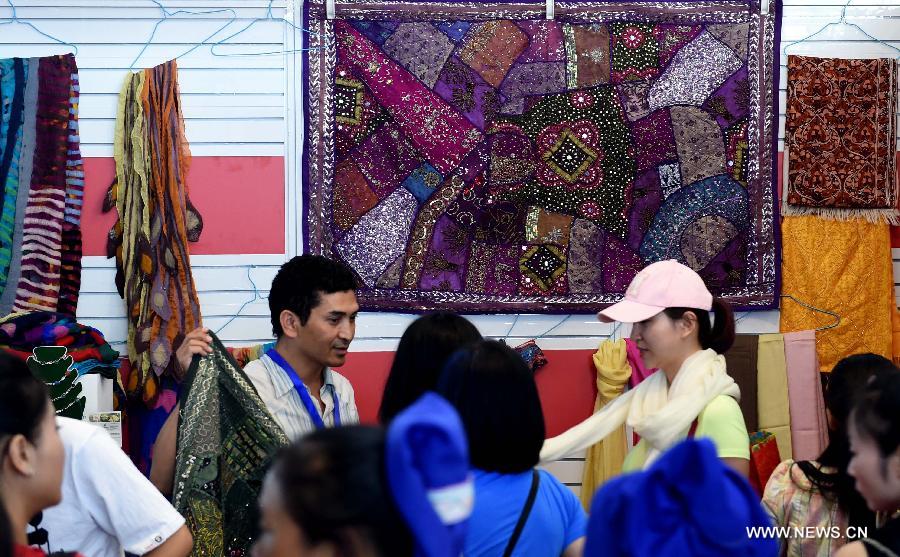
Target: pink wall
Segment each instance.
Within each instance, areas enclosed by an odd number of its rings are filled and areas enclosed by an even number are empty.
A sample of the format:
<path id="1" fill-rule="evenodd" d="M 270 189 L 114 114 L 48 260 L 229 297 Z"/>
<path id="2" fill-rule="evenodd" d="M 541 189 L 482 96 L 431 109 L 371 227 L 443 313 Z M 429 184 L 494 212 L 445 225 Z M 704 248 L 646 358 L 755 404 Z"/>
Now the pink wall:
<path id="1" fill-rule="evenodd" d="M 596 393 L 596 373 L 591 357 L 593 350 L 547 350 L 545 354 L 549 363 L 537 372 L 536 379 L 545 415 L 547 436 L 554 436 L 592 415 Z M 393 352 L 353 352 L 348 355 L 347 363 L 338 371 L 349 379 L 353 385 L 361 420 L 366 423 L 375 423 L 384 385 L 393 357 Z"/>
<path id="2" fill-rule="evenodd" d="M 189 245 L 192 254 L 283 254 L 285 250 L 285 206 L 284 157 L 261 157 L 194 157 L 188 174 L 188 185 L 191 200 L 203 218 L 204 228 L 199 243 Z M 116 172 L 113 158 L 86 158 L 84 162 L 86 186 L 82 221 L 84 255 L 106 255 L 106 236 L 116 219 L 116 212 L 102 213 L 103 198 Z"/>
<path id="3" fill-rule="evenodd" d="M 282 254 L 285 250 L 284 170 L 282 157 L 194 157 L 188 179 L 192 200 L 204 219 L 204 231 L 200 242 L 190 247 L 193 254 Z M 546 418 L 548 436 L 556 435 L 592 414 L 596 395 L 595 372 L 591 359 L 592 350 L 546 350 L 548 365 L 537 373 L 536 378 Z M 85 162 L 86 186 L 83 226 L 85 255 L 105 255 L 106 235 L 115 220 L 115 214 L 101 214 L 102 198 L 115 173 L 113 158 L 87 158 Z M 375 421 L 383 387 L 393 356 L 393 352 L 354 352 L 349 355 L 347 364 L 339 370 L 353 383 L 362 421 L 371 423 Z M 900 247 L 900 227 L 892 230 L 894 247 Z M 781 177 L 782 156 L 779 152 L 778 164 Z"/>

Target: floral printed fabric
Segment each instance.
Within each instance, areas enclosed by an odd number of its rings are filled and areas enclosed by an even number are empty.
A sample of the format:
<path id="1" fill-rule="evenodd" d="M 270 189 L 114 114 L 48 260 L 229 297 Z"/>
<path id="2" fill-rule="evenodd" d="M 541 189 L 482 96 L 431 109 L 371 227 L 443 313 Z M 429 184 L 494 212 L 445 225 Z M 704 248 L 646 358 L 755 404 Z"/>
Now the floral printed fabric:
<path id="1" fill-rule="evenodd" d="M 816 528 L 827 529 L 837 526 L 843 536 L 849 524 L 848 518 L 835 501 L 828 498 L 814 486 L 794 460 L 789 459 L 780 463 L 770 477 L 766 485 L 762 502 L 764 508 L 771 518 L 775 526 L 791 528 Z M 786 557 L 815 557 L 821 555 L 830 555 L 848 542 L 847 538 L 826 536 L 806 537 L 779 539 L 780 546 L 779 555 Z M 827 473 L 836 473 L 835 469 L 825 467 L 823 471 Z"/>
<path id="2" fill-rule="evenodd" d="M 306 250 L 344 260 L 359 275 L 361 304 L 368 309 L 432 309 L 438 307 L 475 311 L 582 311 L 618 301 L 636 272 L 651 262 L 674 258 L 696 269 L 715 293 L 745 308 L 771 307 L 777 295 L 777 251 L 773 181 L 774 38 L 779 18 L 776 9 L 764 15 L 751 3 L 715 2 L 669 11 L 665 2 L 651 7 L 584 4 L 547 21 L 535 8 L 513 3 L 452 4 L 419 2 L 391 5 L 348 3 L 335 20 L 326 20 L 322 3 L 310 2 L 305 9 L 307 59 L 304 211 Z"/>
<path id="3" fill-rule="evenodd" d="M 898 64 L 894 59 L 861 59 L 853 60 L 790 56 L 788 60 L 788 84 L 786 134 L 788 158 L 786 213 L 820 215 L 844 220 L 862 216 L 876 222 L 881 219 L 894 224 L 900 224 L 895 163 L 896 128 L 894 112 L 897 100 Z"/>

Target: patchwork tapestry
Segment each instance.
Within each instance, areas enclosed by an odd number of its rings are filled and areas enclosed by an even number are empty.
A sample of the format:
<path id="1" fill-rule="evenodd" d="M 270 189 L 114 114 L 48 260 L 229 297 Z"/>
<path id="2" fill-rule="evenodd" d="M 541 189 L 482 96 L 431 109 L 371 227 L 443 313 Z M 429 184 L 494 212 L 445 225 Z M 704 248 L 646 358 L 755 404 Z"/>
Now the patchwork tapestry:
<path id="1" fill-rule="evenodd" d="M 116 285 L 125 302 L 129 321 L 128 352 L 133 368 L 125 387 L 129 396 L 141 395 L 148 404 L 154 405 L 159 392 L 159 376 L 166 372 L 178 372 L 179 367 L 172 357 L 185 334 L 200 324 L 200 308 L 190 266 L 188 242 L 199 240 L 203 221 L 188 199 L 186 177 L 191 155 L 184 134 L 175 62 L 171 61 L 129 76 L 120 94 L 115 139 L 116 179 L 107 193 L 103 211 L 116 210 L 119 217 L 109 235 L 107 257 L 116 257 Z"/>
<path id="2" fill-rule="evenodd" d="M 78 109 L 79 89 L 77 68 L 73 54 L 38 58 L 13 58 L 0 60 L 0 293 L 0 316 L 15 311 L 49 311 L 75 316 L 80 282 L 82 249 L 80 220 L 83 191 L 83 172 L 78 131 Z"/>
<path id="3" fill-rule="evenodd" d="M 773 185 L 777 124 L 776 113 L 778 5 L 763 13 L 758 1 L 557 3 L 556 20 L 545 20 L 544 4 L 437 2 L 376 3 L 342 2 L 335 20 L 327 20 L 322 2 L 305 3 L 306 44 L 305 133 L 303 207 L 307 251 L 340 259 L 358 273 L 361 303 L 367 309 L 505 311 L 591 311 L 620 299 L 635 273 L 650 262 L 675 258 L 699 272 L 715 294 L 745 309 L 772 307 L 778 290 L 778 249 Z"/>
<path id="4" fill-rule="evenodd" d="M 786 214 L 812 214 L 842 220 L 864 217 L 871 221 L 899 224 L 898 198 L 900 185 L 896 179 L 896 117 L 898 65 L 895 59 L 832 59 L 789 55 L 786 127 Z"/>

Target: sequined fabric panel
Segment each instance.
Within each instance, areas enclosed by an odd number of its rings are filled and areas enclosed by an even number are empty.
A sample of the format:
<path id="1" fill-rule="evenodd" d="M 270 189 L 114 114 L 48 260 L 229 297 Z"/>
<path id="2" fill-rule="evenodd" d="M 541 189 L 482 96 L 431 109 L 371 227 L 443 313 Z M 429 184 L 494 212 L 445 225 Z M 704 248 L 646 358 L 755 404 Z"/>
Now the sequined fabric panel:
<path id="1" fill-rule="evenodd" d="M 193 556 L 219 555 L 240 556 L 249 555 L 250 548 L 258 533 L 259 521 L 257 500 L 264 476 L 275 453 L 289 441 L 256 392 L 250 381 L 218 339 L 213 335 L 213 353 L 193 363 L 182 387 L 176 457 L 173 505 L 186 519 L 194 539 Z"/>
<path id="2" fill-rule="evenodd" d="M 546 20 L 529 4 L 412 2 L 388 5 L 348 2 L 334 21 L 326 20 L 320 2 L 306 6 L 308 68 L 305 96 L 308 146 L 304 200 L 307 250 L 341 259 L 360 277 L 360 302 L 366 309 L 452 309 L 476 311 L 587 311 L 619 300 L 631 279 L 645 264 L 673 257 L 698 271 L 717 294 L 743 307 L 770 307 L 776 298 L 777 270 L 772 152 L 775 133 L 773 106 L 775 10 L 766 15 L 746 2 L 666 3 L 561 3 L 556 20 Z"/>

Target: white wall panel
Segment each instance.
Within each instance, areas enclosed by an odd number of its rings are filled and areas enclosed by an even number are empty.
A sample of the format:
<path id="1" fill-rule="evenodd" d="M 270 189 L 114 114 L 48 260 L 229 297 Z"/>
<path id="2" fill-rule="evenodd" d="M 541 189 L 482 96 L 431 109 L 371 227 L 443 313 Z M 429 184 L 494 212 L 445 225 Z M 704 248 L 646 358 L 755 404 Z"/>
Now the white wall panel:
<path id="1" fill-rule="evenodd" d="M 223 29 L 207 42 L 212 43 L 246 27 L 256 18 L 266 18 L 269 2 L 265 0 L 180 0 L 163 2 L 169 12 L 223 10 L 232 11 L 199 15 L 174 14 L 154 28 L 162 16 L 162 10 L 149 0 L 16 0 L 17 17 L 28 20 L 45 33 L 76 44 L 81 88 L 80 123 L 83 155 L 87 157 L 111 157 L 117 96 L 131 65 L 153 33 L 152 42 L 133 66 L 137 69 L 153 66 L 179 55 L 179 86 L 182 94 L 186 134 L 194 156 L 283 156 L 286 148 L 285 59 L 283 55 L 255 56 L 214 56 L 208 44 L 183 55 L 218 30 Z M 281 51 L 290 28 L 282 19 L 256 22 L 226 45 L 215 49 L 219 53 L 251 53 Z M 71 51 L 71 47 L 56 44 L 23 24 L 0 25 L 0 57 L 23 56 L 41 56 Z M 272 17 L 281 19 L 286 13 L 284 0 L 273 3 Z M 0 8 L 0 19 L 11 16 L 12 10 L 4 3 Z"/>

